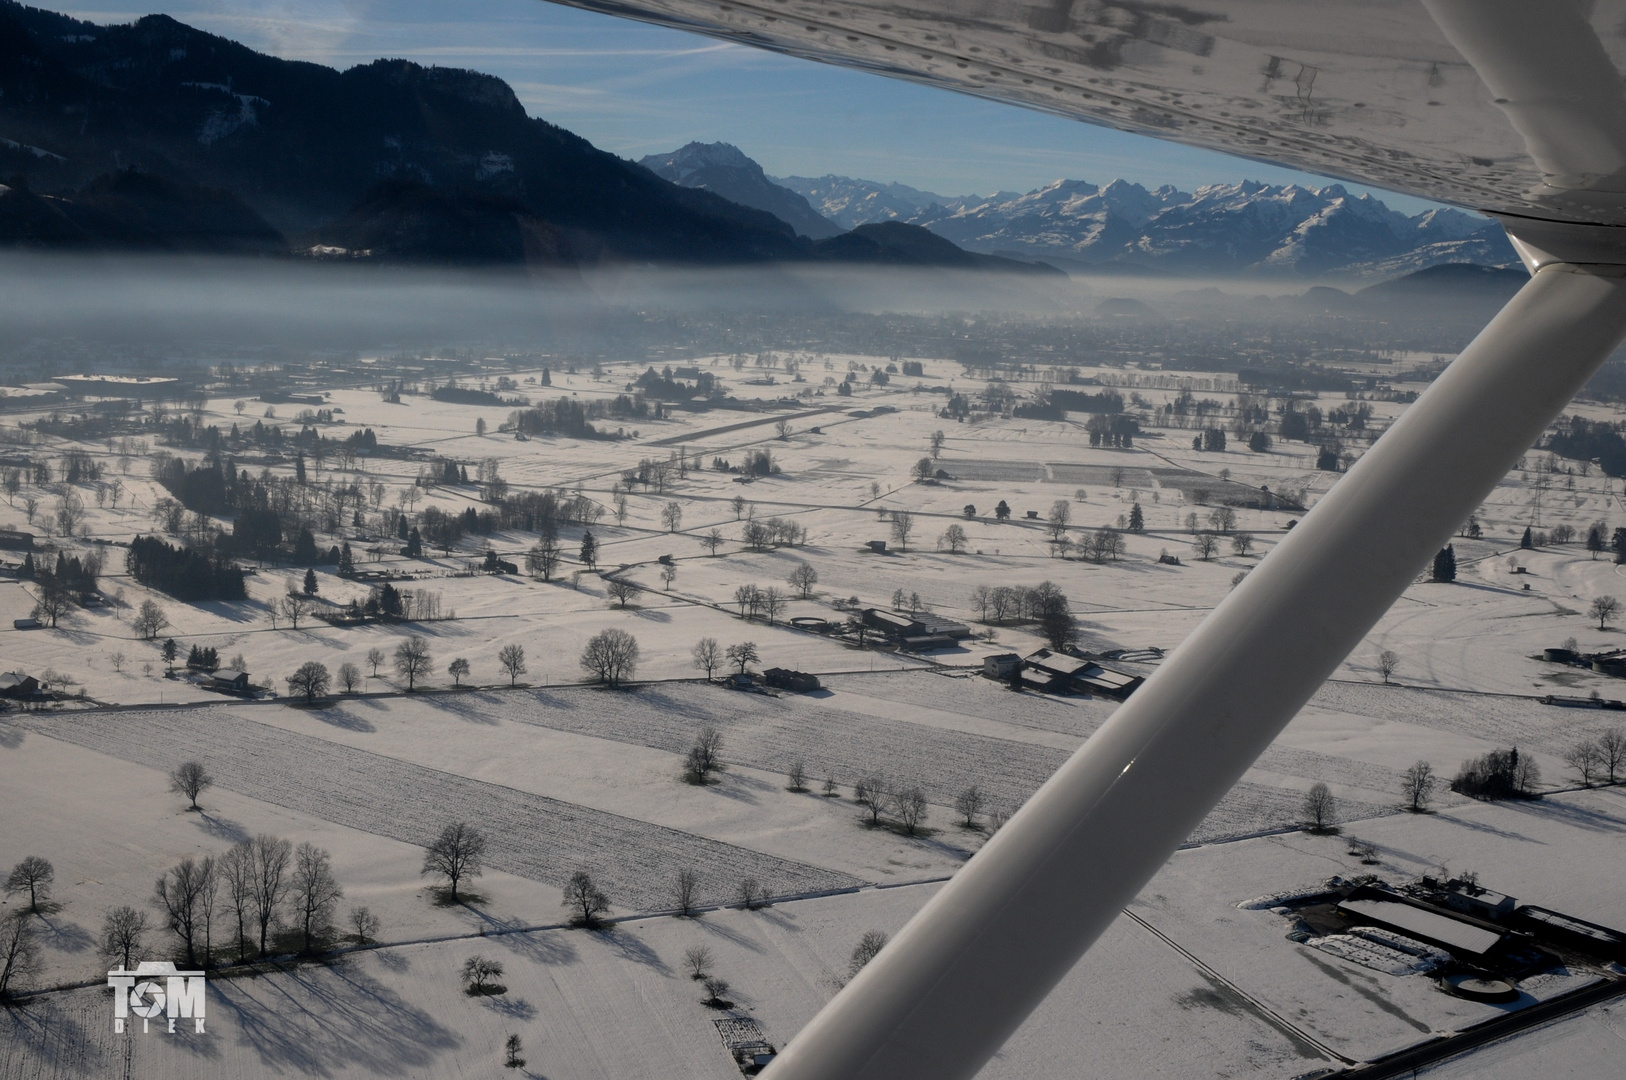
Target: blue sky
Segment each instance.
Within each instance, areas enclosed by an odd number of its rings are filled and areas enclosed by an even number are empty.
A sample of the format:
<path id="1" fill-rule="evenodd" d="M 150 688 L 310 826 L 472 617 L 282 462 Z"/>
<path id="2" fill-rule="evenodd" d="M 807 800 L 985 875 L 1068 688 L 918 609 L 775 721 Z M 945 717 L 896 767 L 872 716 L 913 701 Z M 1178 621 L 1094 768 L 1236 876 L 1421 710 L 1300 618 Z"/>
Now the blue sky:
<path id="1" fill-rule="evenodd" d="M 489 72 L 509 82 L 529 111 L 586 137 L 597 146 L 630 158 L 671 150 L 691 140 L 732 142 L 776 175 L 832 173 L 907 184 L 949 195 L 1029 190 L 1062 177 L 1102 183 L 1120 177 L 1150 186 L 1171 183 L 1183 189 L 1244 179 L 1323 185 L 1324 179 L 943 91 L 534 0 L 169 0 L 102 0 L 95 6 L 64 10 L 97 23 L 120 22 L 154 11 L 279 56 L 345 67 L 386 56 Z M 1395 209 L 1414 214 L 1432 203 L 1374 191 Z"/>

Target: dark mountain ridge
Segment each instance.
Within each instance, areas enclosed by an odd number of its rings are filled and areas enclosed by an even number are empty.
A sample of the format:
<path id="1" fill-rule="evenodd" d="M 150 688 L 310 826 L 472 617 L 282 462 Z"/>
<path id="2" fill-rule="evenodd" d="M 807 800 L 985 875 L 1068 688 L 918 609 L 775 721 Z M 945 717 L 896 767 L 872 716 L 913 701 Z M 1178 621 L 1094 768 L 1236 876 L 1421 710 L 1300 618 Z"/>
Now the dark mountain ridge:
<path id="1" fill-rule="evenodd" d="M 771 215 L 731 203 L 709 192 L 676 187 L 544 120 L 530 118 L 504 81 L 476 73 L 386 59 L 344 71 L 269 57 L 162 16 L 148 16 L 132 24 L 106 27 L 0 1 L 0 177 L 18 177 L 36 194 L 66 199 L 102 175 L 133 169 L 175 184 L 229 191 L 297 245 L 313 238 L 323 225 L 350 214 L 384 180 L 408 180 L 446 191 L 451 202 L 505 200 L 558 229 L 578 231 L 608 256 L 703 263 L 807 258 L 807 244 Z"/>
<path id="2" fill-rule="evenodd" d="M 838 259 L 769 211 L 739 204 L 701 186 L 680 186 L 527 112 L 505 81 L 479 73 L 384 59 L 343 71 L 264 55 L 158 14 L 108 27 L 0 0 L 0 245 L 47 248 L 312 254 L 397 262 L 562 266 L 631 261 L 707 265 Z M 1013 268 L 1023 264 L 966 257 L 956 246 L 937 265 Z M 898 246 L 858 243 L 853 256 L 863 262 L 908 261 L 877 255 Z"/>

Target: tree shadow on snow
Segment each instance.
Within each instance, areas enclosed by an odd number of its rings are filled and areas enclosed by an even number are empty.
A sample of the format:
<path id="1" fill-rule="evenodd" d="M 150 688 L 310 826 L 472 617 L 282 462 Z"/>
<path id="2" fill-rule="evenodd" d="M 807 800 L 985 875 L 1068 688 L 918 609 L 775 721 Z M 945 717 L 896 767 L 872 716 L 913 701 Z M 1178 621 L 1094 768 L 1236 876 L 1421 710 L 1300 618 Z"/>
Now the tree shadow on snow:
<path id="1" fill-rule="evenodd" d="M 498 721 L 493 713 L 501 700 L 491 693 L 472 691 L 466 693 L 437 695 L 425 699 L 435 708 L 443 712 L 453 714 L 462 719 L 487 725 L 495 725 Z"/>
<path id="2" fill-rule="evenodd" d="M 527 931 L 522 928 L 532 924 L 513 916 L 496 916 L 469 907 L 467 912 L 493 944 L 538 963 L 549 965 L 573 965 L 579 958 L 575 948 L 562 931 Z"/>
<path id="3" fill-rule="evenodd" d="M 625 929 L 613 927 L 600 934 L 601 939 L 610 944 L 622 958 L 648 966 L 665 975 L 671 975 L 671 969 L 651 947 L 634 933 Z"/>
<path id="4" fill-rule="evenodd" d="M 248 831 L 241 823 L 222 817 L 210 814 L 206 811 L 200 811 L 195 820 L 196 824 L 210 836 L 235 844 L 248 839 L 250 835 Z"/>
<path id="5" fill-rule="evenodd" d="M 400 1075 L 428 1070 L 440 1056 L 458 1048 L 464 1040 L 430 1013 L 409 1003 L 393 990 L 360 971 L 357 964 L 301 968 L 257 979 L 221 981 L 213 995 L 230 1012 L 239 1032 L 239 1041 L 259 1054 L 261 1062 L 275 1070 L 292 1069 L 310 1076 L 329 1077 L 358 1066 L 378 1075 Z"/>
<path id="6" fill-rule="evenodd" d="M 315 711 L 315 715 L 325 723 L 331 726 L 360 733 L 375 733 L 377 728 L 371 721 L 352 712 L 347 704 L 323 710 Z"/>
<path id="7" fill-rule="evenodd" d="M 26 730 L 0 719 L 0 748 L 9 749 L 16 749 L 22 746 L 26 736 Z"/>
<path id="8" fill-rule="evenodd" d="M 38 921 L 45 927 L 42 936 L 47 947 L 61 951 L 80 954 L 96 945 L 96 938 L 84 927 L 74 922 L 66 920 L 54 920 L 42 912 Z"/>

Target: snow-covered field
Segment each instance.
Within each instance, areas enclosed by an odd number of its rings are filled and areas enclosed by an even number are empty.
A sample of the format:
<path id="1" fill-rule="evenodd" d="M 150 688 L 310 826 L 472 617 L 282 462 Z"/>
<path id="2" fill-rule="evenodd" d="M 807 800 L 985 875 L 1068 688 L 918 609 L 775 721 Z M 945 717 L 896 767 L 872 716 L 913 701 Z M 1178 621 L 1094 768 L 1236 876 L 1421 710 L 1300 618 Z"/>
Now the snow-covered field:
<path id="1" fill-rule="evenodd" d="M 846 617 L 837 600 L 886 606 L 897 589 L 946 615 L 974 623 L 973 588 L 1055 581 L 1071 598 L 1086 648 L 1174 648 L 1299 514 L 1238 507 L 1234 529 L 1255 537 L 1251 552 L 1196 556 L 1188 523 L 1199 488 L 1234 483 L 1319 497 L 1331 485 L 1304 445 L 1194 452 L 1187 429 L 1152 429 L 1130 450 L 1089 447 L 1082 423 L 1017 419 L 955 425 L 896 378 L 823 412 L 687 413 L 625 425 L 623 440 L 514 439 L 496 432 L 505 410 L 334 389 L 335 438 L 358 428 L 467 463 L 493 459 L 513 490 L 577 490 L 601 504 L 599 568 L 643 587 L 624 608 L 576 557 L 583 527 L 561 529 L 565 560 L 556 581 L 466 573 L 486 543 L 516 563 L 537 536 L 502 532 L 412 561 L 372 539 L 380 506 L 481 507 L 474 484 L 417 489 L 418 462 L 383 457 L 310 465 L 312 484 L 383 485 L 363 524 L 318 534 L 321 547 L 351 539 L 360 569 L 413 570 L 455 618 L 405 625 L 272 624 L 270 608 L 304 568 L 259 567 L 246 602 L 185 605 L 143 588 L 124 573 L 122 543 L 151 530 L 160 488 L 140 455 L 48 437 L 22 450 L 41 457 L 82 449 L 124 487 L 116 501 L 79 484 L 85 517 L 76 535 L 41 540 L 71 553 L 105 549 L 107 607 L 72 609 L 55 629 L 11 630 L 34 606 L 33 586 L 0 577 L 0 669 L 63 675 L 84 700 L 0 719 L 0 866 L 34 853 L 54 861 L 59 909 L 45 915 L 45 983 L 74 983 L 106 970 L 92 947 L 105 909 L 148 905 L 153 879 L 177 861 L 265 832 L 329 848 L 346 900 L 380 914 L 384 947 L 293 970 L 214 981 L 210 1038 L 112 1040 L 103 989 L 46 994 L 0 1016 L 0 1076 L 499 1076 L 505 1035 L 522 1034 L 531 1076 L 626 1078 L 736 1076 L 698 987 L 680 969 L 684 949 L 705 942 L 740 1006 L 781 1046 L 836 990 L 864 930 L 895 931 L 986 838 L 955 823 L 954 797 L 975 783 L 995 811 L 1013 811 L 1113 712 L 1113 702 L 1014 693 L 973 673 L 985 653 L 1037 648 L 1031 624 L 989 626 L 993 638 L 922 658 L 854 646 L 784 625 L 791 616 Z M 1563 754 L 1619 713 L 1542 706 L 1539 694 L 1626 696 L 1607 676 L 1538 659 L 1572 635 L 1586 651 L 1619 645 L 1620 628 L 1587 619 L 1593 597 L 1626 594 L 1626 569 L 1572 544 L 1518 551 L 1523 529 L 1623 518 L 1618 483 L 1598 475 L 1539 474 L 1535 453 L 1481 509 L 1482 538 L 1457 540 L 1458 583 L 1414 585 L 1146 891 L 1119 922 L 988 1068 L 986 1077 L 1300 1075 L 1332 1063 L 1307 1037 L 1357 1061 L 1478 1021 L 1492 1011 L 1437 992 L 1426 976 L 1394 976 L 1286 939 L 1281 917 L 1237 902 L 1365 868 L 1348 851 L 1351 836 L 1378 847 L 1379 873 L 1397 881 L 1447 865 L 1527 901 L 1614 926 L 1626 925 L 1618 874 L 1626 821 L 1620 790 L 1558 793 L 1532 805 L 1483 805 L 1442 793 L 1428 816 L 1400 813 L 1402 771 L 1422 759 L 1448 778 L 1464 759 L 1515 744 L 1540 765 L 1548 789 L 1571 786 Z M 155 643 L 137 640 L 131 618 L 144 599 L 161 604 L 180 647 L 211 646 L 277 691 L 300 663 L 357 664 L 364 691 L 309 710 L 280 699 L 235 704 L 165 671 Z M 810 696 L 739 693 L 699 680 L 689 650 L 699 638 L 756 643 L 761 663 L 819 672 L 826 688 Z M 427 838 L 458 819 L 485 829 L 491 851 L 472 904 L 438 905 L 419 871 Z M 1141 505 L 1147 525 L 1116 562 L 1053 557 L 1044 518 L 1058 499 L 1069 506 L 1074 540 Z M 921 788 L 930 803 L 923 835 L 863 827 L 852 784 L 874 774 Z M 589 635 L 613 626 L 639 639 L 638 685 L 618 692 L 582 686 L 578 656 Z M 578 868 L 592 872 L 625 922 L 605 934 L 561 929 L 560 885 Z M 682 868 L 699 872 L 701 903 L 731 903 L 745 877 L 784 900 L 764 909 L 672 919 L 672 880 Z M 733 596 L 739 585 L 778 586 L 804 561 L 819 573 L 811 597 L 791 601 L 774 625 L 741 618 Z M 1618 1011 L 1598 1010 L 1542 1035 L 1584 1066 L 1621 1030 Z M 386 660 L 374 675 L 365 655 L 414 634 L 433 650 L 428 693 L 408 694 Z M 612 366 L 604 378 L 554 371 L 552 388 L 522 383 L 531 398 L 619 394 L 639 370 Z M 0 524 L 44 533 L 65 485 L 23 485 Z M 475 951 L 503 959 L 509 993 L 479 1000 L 461 994 L 455 969 Z M 721 781 L 701 788 L 682 782 L 682 757 L 706 725 L 723 735 Z M 681 451 L 694 466 L 667 490 L 612 490 L 624 469 Z M 1337 796 L 1344 838 L 1299 834 L 1304 791 L 1321 781 Z M 807 529 L 803 544 L 751 553 L 740 540 L 750 518 L 782 517 Z M 167 771 L 201 759 L 216 779 L 195 814 L 167 790 Z M 708 465 L 768 448 L 782 471 L 746 485 Z M 205 423 L 250 425 L 265 408 L 220 397 L 204 406 Z M 343 604 L 368 590 L 318 568 L 318 602 Z M 942 429 L 941 483 L 912 484 L 910 470 Z M 926 358 L 926 382 L 980 393 L 958 364 Z M 507 644 L 524 647 L 529 668 L 511 690 L 495 656 Z M 881 510 L 913 513 L 915 530 L 901 553 Z M 1382 649 L 1401 657 L 1390 687 L 1374 667 Z M 800 762 L 813 790 L 786 791 L 785 770 Z M 938 550 L 950 524 L 966 531 L 964 552 Z M 1525 1056 L 1474 1055 L 1510 1076 Z M 473 670 L 456 691 L 446 665 L 461 656 Z M 700 363 L 745 391 L 723 356 Z M 875 358 L 829 356 L 832 375 Z M 700 540 L 715 527 L 726 539 L 715 555 Z M 1376 423 L 1404 406 L 1372 401 Z M 824 356 L 802 363 L 816 386 Z M 1174 391 L 1140 390 L 1156 406 Z"/>

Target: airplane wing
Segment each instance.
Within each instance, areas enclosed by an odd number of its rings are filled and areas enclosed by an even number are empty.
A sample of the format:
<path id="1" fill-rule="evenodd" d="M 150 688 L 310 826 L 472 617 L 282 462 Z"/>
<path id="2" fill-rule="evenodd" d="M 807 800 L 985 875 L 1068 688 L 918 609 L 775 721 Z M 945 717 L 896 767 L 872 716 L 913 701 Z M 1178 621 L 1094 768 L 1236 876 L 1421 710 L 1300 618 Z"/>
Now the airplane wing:
<path id="1" fill-rule="evenodd" d="M 950 1080 L 973 1077 L 1263 751 L 1626 335 L 1626 97 L 1622 77 L 1626 4 L 1614 0 L 721 0 L 573 0 L 579 6 L 642 19 L 1496 213 L 1532 272 L 1532 279 L 1466 350 L 1144 684 L 767 1068 L 769 1080 Z"/>

